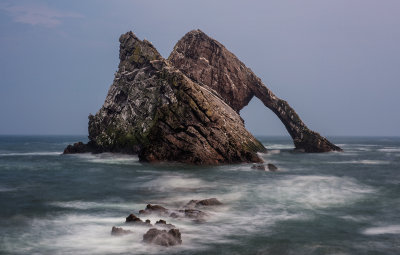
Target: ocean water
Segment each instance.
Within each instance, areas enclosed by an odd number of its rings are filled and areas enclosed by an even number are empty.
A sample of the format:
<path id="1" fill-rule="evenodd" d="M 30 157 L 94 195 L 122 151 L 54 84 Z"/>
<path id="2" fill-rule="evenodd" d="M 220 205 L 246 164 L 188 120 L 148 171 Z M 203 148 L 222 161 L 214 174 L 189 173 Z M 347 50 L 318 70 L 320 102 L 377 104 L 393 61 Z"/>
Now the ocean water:
<path id="1" fill-rule="evenodd" d="M 400 254 L 400 138 L 348 137 L 332 137 L 332 141 L 344 149 L 343 153 L 306 154 L 293 152 L 290 139 L 283 137 L 259 137 L 269 150 L 268 154 L 261 154 L 265 161 L 275 164 L 279 169 L 276 173 L 251 169 L 252 164 L 225 165 L 209 167 L 167 163 L 154 165 L 140 163 L 135 156 L 104 154 L 61 155 L 62 150 L 69 144 L 86 138 L 74 136 L 0 136 L 0 254 L 230 254 Z M 142 237 L 148 228 L 125 225 L 125 218 L 131 213 L 137 213 L 149 203 L 158 204 L 171 209 L 180 208 L 193 199 L 212 198 L 218 198 L 225 205 L 205 210 L 209 215 L 204 223 L 167 218 L 167 222 L 176 225 L 182 234 L 183 245 L 166 248 L 142 243 Z M 113 225 L 134 231 L 131 235 L 116 237 L 109 235 Z M 148 216 L 152 223 L 161 217 Z"/>

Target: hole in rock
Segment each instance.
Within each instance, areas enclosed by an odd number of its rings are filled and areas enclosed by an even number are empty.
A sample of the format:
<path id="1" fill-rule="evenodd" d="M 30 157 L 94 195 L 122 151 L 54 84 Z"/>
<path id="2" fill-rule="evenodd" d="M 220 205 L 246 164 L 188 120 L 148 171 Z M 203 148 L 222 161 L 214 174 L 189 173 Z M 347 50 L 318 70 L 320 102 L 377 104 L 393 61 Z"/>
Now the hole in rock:
<path id="1" fill-rule="evenodd" d="M 257 98 L 253 97 L 249 104 L 243 108 L 240 112 L 240 116 L 244 119 L 246 129 L 250 132 L 265 145 L 277 139 L 287 142 L 292 143 L 292 140 L 285 127 L 278 117 Z"/>

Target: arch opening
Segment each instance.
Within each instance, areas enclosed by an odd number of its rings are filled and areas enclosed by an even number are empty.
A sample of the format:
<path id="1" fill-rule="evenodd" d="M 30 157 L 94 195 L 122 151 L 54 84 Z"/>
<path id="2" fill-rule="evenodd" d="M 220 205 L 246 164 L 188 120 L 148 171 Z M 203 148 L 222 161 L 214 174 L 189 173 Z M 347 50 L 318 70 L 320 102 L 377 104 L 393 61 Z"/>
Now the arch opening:
<path id="1" fill-rule="evenodd" d="M 250 101 L 248 105 L 241 109 L 239 113 L 243 120 L 246 128 L 249 131 L 268 149 L 276 149 L 273 147 L 279 144 L 283 145 L 289 148 L 294 148 L 293 141 L 287 130 L 281 120 L 277 117 L 275 113 L 265 106 L 258 98 L 254 96 Z"/>

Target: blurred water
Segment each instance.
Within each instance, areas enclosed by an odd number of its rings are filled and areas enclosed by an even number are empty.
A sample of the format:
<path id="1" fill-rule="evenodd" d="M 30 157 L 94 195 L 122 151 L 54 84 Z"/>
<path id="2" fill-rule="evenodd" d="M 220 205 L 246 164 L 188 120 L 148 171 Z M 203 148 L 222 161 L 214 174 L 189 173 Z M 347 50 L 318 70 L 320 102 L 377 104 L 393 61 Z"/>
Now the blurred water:
<path id="1" fill-rule="evenodd" d="M 268 172 L 251 169 L 252 164 L 229 165 L 205 167 L 166 163 L 155 165 L 141 164 L 135 156 L 104 154 L 60 155 L 66 145 L 86 138 L 69 136 L 0 136 L 0 254 L 158 254 L 162 253 L 195 254 L 400 254 L 400 138 L 342 137 L 330 138 L 344 149 L 343 153 L 306 154 L 293 152 L 291 140 L 280 137 L 258 137 L 270 151 L 261 155 L 265 161 L 276 165 L 280 171 Z M 141 240 L 147 228 L 124 225 L 125 217 L 131 213 L 137 213 L 149 203 L 162 205 L 168 208 L 180 208 L 192 199 L 201 199 L 215 197 L 225 204 L 220 207 L 208 209 L 209 216 L 206 222 L 199 224 L 188 220 L 166 219 L 179 228 L 182 234 L 183 245 L 167 248 L 143 244 Z M 120 226 L 132 230 L 134 234 L 121 237 L 110 236 L 111 226 Z M 147 217 L 154 223 L 159 217 Z"/>

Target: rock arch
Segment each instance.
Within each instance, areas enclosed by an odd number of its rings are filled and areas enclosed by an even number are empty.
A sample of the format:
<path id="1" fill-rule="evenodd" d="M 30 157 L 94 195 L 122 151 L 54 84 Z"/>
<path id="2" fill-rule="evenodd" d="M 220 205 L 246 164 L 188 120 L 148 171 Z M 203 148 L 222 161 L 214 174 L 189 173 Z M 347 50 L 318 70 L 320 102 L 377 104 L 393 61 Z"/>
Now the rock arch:
<path id="1" fill-rule="evenodd" d="M 225 48 L 222 44 L 208 36 L 200 30 L 193 30 L 185 35 L 175 46 L 168 59 L 171 64 L 197 83 L 215 90 L 219 97 L 238 112 L 249 103 L 254 96 L 260 99 L 264 105 L 274 112 L 283 123 L 293 140 L 296 149 L 304 150 L 306 152 L 316 152 L 341 151 L 341 148 L 333 144 L 323 137 L 318 133 L 311 130 L 306 126 L 295 111 L 286 101 L 279 98 L 263 84 L 261 80 L 232 53 Z"/>

